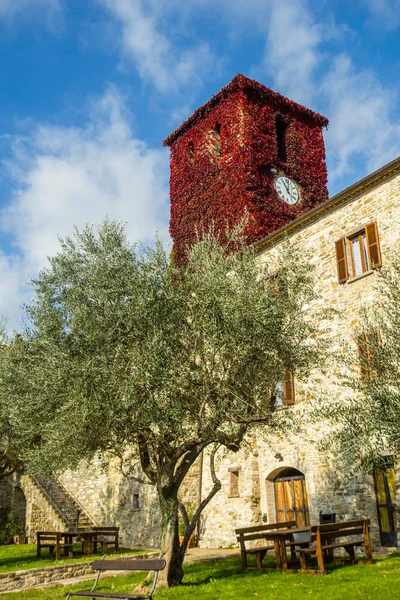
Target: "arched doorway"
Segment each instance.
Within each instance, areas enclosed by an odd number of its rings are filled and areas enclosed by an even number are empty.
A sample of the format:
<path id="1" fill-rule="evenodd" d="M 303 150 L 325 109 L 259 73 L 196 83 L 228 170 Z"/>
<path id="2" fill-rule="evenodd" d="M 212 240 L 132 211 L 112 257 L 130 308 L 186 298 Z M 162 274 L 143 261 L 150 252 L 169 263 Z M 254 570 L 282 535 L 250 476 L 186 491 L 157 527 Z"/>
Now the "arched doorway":
<path id="1" fill-rule="evenodd" d="M 308 526 L 310 522 L 307 493 L 304 474 L 294 468 L 287 467 L 282 469 L 277 473 L 271 474 L 274 487 L 275 506 L 276 518 L 277 522 L 292 521 L 296 521 L 297 526 Z"/>

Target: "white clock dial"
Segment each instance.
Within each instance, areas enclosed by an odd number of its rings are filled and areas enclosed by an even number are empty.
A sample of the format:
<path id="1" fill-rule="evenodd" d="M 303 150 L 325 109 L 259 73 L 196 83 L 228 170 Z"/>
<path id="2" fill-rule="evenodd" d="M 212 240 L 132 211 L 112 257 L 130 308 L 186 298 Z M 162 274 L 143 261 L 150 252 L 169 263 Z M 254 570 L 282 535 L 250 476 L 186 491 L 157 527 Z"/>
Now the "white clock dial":
<path id="1" fill-rule="evenodd" d="M 285 176 L 280 176 L 275 179 L 274 185 L 277 192 L 280 198 L 288 204 L 292 205 L 296 204 L 299 200 L 299 190 L 296 184 L 292 180 Z"/>

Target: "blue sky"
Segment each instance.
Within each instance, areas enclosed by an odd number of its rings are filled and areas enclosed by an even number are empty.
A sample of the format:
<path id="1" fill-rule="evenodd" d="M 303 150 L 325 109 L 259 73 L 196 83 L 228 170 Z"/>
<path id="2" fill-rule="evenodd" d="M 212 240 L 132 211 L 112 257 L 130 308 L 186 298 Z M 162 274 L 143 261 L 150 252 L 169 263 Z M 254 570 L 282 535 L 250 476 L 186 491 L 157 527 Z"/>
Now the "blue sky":
<path id="1" fill-rule="evenodd" d="M 10 328 L 17 328 L 21 317 L 20 305 L 29 299 L 28 281 L 46 264 L 46 257 L 58 251 L 58 235 L 64 236 L 86 223 L 100 223 L 106 216 L 126 221 L 130 239 L 151 242 L 157 229 L 168 239 L 168 149 L 162 148 L 162 140 L 198 107 L 240 72 L 329 117 L 331 125 L 325 135 L 331 195 L 400 155 L 400 0 L 232 0 L 225 2 L 201 0 L 0 0 L 0 148 L 1 158 L 0 217 L 0 313 L 8 318 Z"/>

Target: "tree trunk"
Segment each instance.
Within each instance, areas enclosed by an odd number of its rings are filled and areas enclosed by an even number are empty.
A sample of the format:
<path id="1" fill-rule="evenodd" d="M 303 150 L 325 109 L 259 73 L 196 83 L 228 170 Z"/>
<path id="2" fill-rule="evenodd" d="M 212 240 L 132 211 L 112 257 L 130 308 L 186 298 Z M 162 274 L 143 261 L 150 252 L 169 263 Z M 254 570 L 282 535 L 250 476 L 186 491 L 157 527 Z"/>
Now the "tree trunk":
<path id="1" fill-rule="evenodd" d="M 178 585 L 182 583 L 184 573 L 183 570 L 183 558 L 180 547 L 178 532 L 178 501 L 176 492 L 163 489 L 159 491 L 160 505 L 162 517 L 162 549 L 165 554 L 163 558 L 166 560 L 166 567 L 164 571 L 160 572 L 160 585 L 169 587 Z"/>

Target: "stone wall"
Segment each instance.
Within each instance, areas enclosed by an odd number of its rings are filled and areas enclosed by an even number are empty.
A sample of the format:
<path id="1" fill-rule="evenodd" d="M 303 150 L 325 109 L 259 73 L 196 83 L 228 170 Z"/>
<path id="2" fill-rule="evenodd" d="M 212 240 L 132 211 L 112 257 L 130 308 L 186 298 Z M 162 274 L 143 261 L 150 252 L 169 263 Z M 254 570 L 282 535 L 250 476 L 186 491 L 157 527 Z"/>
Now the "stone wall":
<path id="1" fill-rule="evenodd" d="M 82 504 L 92 519 L 100 526 L 114 525 L 120 527 L 120 536 L 121 544 L 131 547 L 141 546 L 151 548 L 159 546 L 161 530 L 158 500 L 153 486 L 140 484 L 135 479 L 123 476 L 116 462 L 112 462 L 105 466 L 99 458 L 94 460 L 89 464 L 82 464 L 79 469 L 64 472 L 60 477 L 67 490 Z"/>

